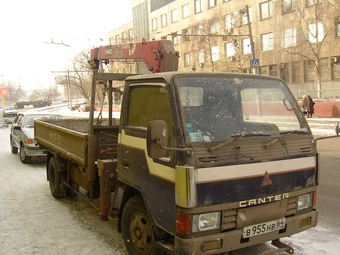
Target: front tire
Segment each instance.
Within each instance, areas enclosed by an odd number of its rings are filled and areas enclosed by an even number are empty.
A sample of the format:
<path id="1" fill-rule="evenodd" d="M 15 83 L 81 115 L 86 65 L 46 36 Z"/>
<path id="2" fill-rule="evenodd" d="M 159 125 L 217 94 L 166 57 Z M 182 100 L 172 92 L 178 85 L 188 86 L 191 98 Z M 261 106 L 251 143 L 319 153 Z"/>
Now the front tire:
<path id="1" fill-rule="evenodd" d="M 48 168 L 48 175 L 50 190 L 54 198 L 59 199 L 57 198 L 62 198 L 66 196 L 66 188 L 64 184 L 63 185 L 64 176 L 63 172 L 61 170 L 61 166 L 60 162 L 57 158 L 53 157 L 51 157 L 49 161 Z"/>
<path id="2" fill-rule="evenodd" d="M 148 255 L 156 254 L 155 239 L 152 225 L 149 219 L 143 200 L 141 196 L 136 196 L 129 199 L 129 201 L 125 204 L 122 216 L 122 233 L 125 245 L 129 254 L 133 254 Z"/>
<path id="3" fill-rule="evenodd" d="M 18 152 L 18 148 L 14 146 L 14 143 L 12 137 L 10 138 L 10 142 L 11 150 L 12 154 L 17 154 Z"/>
<path id="4" fill-rule="evenodd" d="M 31 157 L 26 155 L 26 152 L 23 144 L 21 144 L 20 147 L 20 159 L 22 163 L 26 164 L 30 163 L 31 159 Z"/>

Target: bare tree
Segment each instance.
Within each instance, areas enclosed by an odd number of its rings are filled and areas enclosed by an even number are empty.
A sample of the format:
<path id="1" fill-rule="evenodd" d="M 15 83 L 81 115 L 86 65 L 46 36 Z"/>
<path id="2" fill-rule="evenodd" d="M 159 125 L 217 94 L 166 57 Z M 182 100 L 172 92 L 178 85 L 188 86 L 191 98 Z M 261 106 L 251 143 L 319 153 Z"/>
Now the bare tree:
<path id="1" fill-rule="evenodd" d="M 90 65 L 88 64 L 89 58 L 89 54 L 88 50 L 83 50 L 75 55 L 71 62 L 71 67 L 61 75 L 57 76 L 56 80 L 58 84 L 64 85 L 66 89 L 68 89 L 70 94 L 72 95 L 71 98 L 78 97 L 79 94 L 84 98 L 89 101 L 91 93 L 92 75 L 92 71 Z"/>
<path id="2" fill-rule="evenodd" d="M 8 82 L 4 82 L 4 86 L 7 87 L 8 87 L 8 96 L 5 97 L 5 100 L 8 101 L 14 102 L 18 101 L 22 98 L 26 97 L 26 91 L 23 90 L 22 87 L 18 86 L 17 87 L 13 81 L 6 81 Z"/>
<path id="3" fill-rule="evenodd" d="M 289 8 L 289 10 L 294 12 L 294 26 L 296 29 L 298 39 L 294 52 L 290 49 L 284 49 L 288 54 L 297 55 L 306 60 L 309 60 L 314 67 L 315 81 L 317 85 L 318 97 L 322 97 L 322 57 L 326 55 L 327 57 L 327 51 L 332 47 L 339 47 L 339 45 L 334 44 L 333 38 L 335 31 L 333 23 L 329 24 L 330 17 L 336 16 L 335 14 L 339 12 L 335 5 L 330 1 L 324 0 L 322 1 L 318 0 L 314 1 L 296 0 Z"/>

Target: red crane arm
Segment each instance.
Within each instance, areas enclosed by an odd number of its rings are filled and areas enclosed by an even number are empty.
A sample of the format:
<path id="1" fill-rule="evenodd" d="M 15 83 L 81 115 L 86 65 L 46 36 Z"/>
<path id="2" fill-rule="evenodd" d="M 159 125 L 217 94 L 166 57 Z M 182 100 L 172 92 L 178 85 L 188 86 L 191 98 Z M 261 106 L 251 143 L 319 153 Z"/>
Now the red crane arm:
<path id="1" fill-rule="evenodd" d="M 139 59 L 143 60 L 150 71 L 154 73 L 160 72 L 173 71 L 178 71 L 178 62 L 179 54 L 175 50 L 172 41 L 168 40 L 155 40 L 146 42 L 144 39 L 142 42 L 129 43 L 123 44 L 100 46 L 99 48 L 95 48 L 91 50 L 91 58 L 90 62 L 93 69 L 99 69 L 99 63 L 104 62 L 108 63 L 109 60 L 118 59 Z"/>

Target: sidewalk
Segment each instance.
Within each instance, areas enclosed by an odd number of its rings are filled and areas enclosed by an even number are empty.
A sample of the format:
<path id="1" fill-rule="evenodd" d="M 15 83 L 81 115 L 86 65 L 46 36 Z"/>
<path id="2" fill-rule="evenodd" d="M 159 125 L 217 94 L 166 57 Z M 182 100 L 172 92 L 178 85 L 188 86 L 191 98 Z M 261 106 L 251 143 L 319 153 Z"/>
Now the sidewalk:
<path id="1" fill-rule="evenodd" d="M 335 135 L 335 126 L 337 122 L 340 124 L 340 118 L 336 118 L 324 117 L 326 118 L 320 117 L 314 117 L 312 118 L 307 118 L 307 120 L 312 131 L 314 135 L 330 136 Z"/>

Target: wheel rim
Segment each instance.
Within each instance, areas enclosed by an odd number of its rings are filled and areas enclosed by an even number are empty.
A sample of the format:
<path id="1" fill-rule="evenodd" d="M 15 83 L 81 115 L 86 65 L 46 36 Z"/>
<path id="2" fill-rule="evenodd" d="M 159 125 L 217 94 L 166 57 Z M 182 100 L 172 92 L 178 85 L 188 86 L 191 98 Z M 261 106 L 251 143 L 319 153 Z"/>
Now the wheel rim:
<path id="1" fill-rule="evenodd" d="M 136 249 L 137 250 L 143 254 L 149 254 L 153 246 L 153 234 L 151 225 L 149 220 L 144 213 L 140 212 L 135 212 L 132 217 L 132 220 L 130 226 L 130 230 L 131 240 Z"/>
<path id="2" fill-rule="evenodd" d="M 25 161 L 26 157 L 26 153 L 24 148 L 23 145 L 20 149 L 20 156 L 22 161 Z"/>

